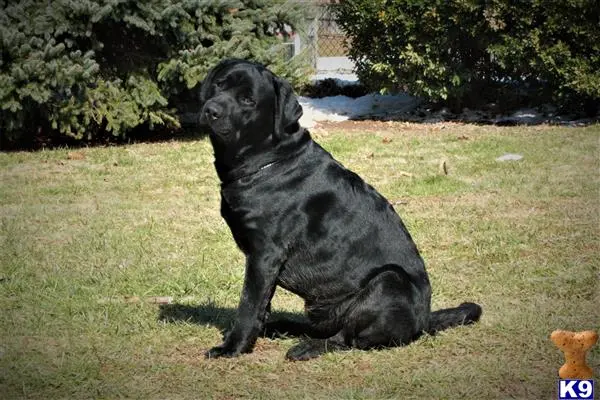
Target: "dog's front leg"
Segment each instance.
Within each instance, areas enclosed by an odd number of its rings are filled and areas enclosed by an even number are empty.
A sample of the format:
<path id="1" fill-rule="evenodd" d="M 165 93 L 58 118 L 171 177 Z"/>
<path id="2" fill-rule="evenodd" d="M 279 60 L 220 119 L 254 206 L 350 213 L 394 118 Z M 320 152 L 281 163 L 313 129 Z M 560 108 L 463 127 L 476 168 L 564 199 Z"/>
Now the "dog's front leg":
<path id="1" fill-rule="evenodd" d="M 264 253 L 260 255 L 251 255 L 247 257 L 244 283 L 235 323 L 222 344 L 211 349 L 206 354 L 206 358 L 235 357 L 242 353 L 250 353 L 261 331 L 266 317 L 268 307 L 274 292 L 280 264 L 279 258 L 272 253 Z"/>

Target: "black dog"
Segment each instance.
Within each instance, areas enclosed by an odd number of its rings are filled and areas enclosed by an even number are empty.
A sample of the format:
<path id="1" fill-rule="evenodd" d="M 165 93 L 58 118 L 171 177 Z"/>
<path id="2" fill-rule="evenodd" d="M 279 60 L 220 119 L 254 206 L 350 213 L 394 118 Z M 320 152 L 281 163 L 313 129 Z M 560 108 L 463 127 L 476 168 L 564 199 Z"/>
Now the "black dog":
<path id="1" fill-rule="evenodd" d="M 201 122 L 210 126 L 216 169 L 221 182 L 221 212 L 231 230 L 236 243 L 246 256 L 245 279 L 236 321 L 222 344 L 207 351 L 207 357 L 231 357 L 251 351 L 258 336 L 267 331 L 309 336 L 288 351 L 287 359 L 305 360 L 329 351 L 354 347 L 361 349 L 407 344 L 425 332 L 432 333 L 453 326 L 478 321 L 482 309 L 474 303 L 464 303 L 456 308 L 430 312 L 431 289 L 423 261 L 409 233 L 389 202 L 358 176 L 345 168 L 311 138 L 309 132 L 298 125 L 302 110 L 290 86 L 261 65 L 241 60 L 225 60 L 212 69 L 201 86 Z M 269 313 L 271 299 L 278 285 L 304 298 L 308 322 L 277 321 L 265 323 Z"/>

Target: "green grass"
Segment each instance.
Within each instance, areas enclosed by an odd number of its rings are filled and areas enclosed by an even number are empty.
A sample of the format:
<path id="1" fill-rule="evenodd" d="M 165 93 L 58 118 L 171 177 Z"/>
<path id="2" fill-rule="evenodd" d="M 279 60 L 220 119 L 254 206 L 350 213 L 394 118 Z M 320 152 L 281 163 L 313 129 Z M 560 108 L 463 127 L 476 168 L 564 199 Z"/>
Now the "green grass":
<path id="1" fill-rule="evenodd" d="M 235 359 L 204 360 L 202 352 L 221 341 L 219 326 L 227 325 L 237 303 L 243 277 L 243 259 L 219 213 L 219 184 L 212 165 L 212 154 L 208 140 L 113 147 L 0 154 L 0 391 L 2 398 L 129 398 L 152 399 L 191 398 L 317 398 L 358 399 L 383 398 L 553 398 L 562 355 L 548 339 L 553 329 L 599 329 L 600 203 L 600 126 L 566 128 L 542 126 L 506 128 L 459 125 L 410 125 L 394 123 L 379 131 L 362 134 L 341 131 L 317 132 L 315 137 L 340 160 L 385 194 L 405 220 L 427 263 L 433 287 L 433 308 L 452 306 L 467 300 L 480 303 L 485 310 L 480 324 L 446 331 L 435 337 L 425 337 L 408 346 L 380 351 L 333 353 L 309 362 L 289 363 L 282 357 L 295 339 L 259 340 L 254 353 Z M 302 301 L 280 289 L 274 300 L 275 311 L 302 313 Z M 172 296 L 176 304 L 161 307 L 145 300 L 152 296 Z M 522 161 L 498 163 L 495 159 L 508 151 L 525 155 Z M 588 363 L 600 374 L 600 345 L 588 355 Z M 448 175 L 439 172 L 441 160 L 446 160 Z"/>

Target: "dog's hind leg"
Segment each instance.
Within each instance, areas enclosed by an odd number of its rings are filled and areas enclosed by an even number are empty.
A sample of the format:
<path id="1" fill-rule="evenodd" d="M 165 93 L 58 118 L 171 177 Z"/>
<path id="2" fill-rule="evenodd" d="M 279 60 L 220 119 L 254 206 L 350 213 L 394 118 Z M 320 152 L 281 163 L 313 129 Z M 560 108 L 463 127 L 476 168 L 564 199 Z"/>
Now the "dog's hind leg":
<path id="1" fill-rule="evenodd" d="M 341 330 L 339 333 L 329 338 L 321 339 L 308 338 L 303 340 L 297 345 L 293 347 L 287 352 L 286 357 L 288 360 L 297 361 L 302 361 L 315 358 L 327 352 L 348 349 L 349 347 L 345 344 L 343 332 Z"/>
<path id="2" fill-rule="evenodd" d="M 352 347 L 364 349 L 402 345 L 409 343 L 419 336 L 429 320 L 429 301 L 428 294 L 421 293 L 418 287 L 404 270 L 399 267 L 385 266 L 367 284 L 354 300 L 345 317 L 345 330 L 346 336 Z"/>
<path id="3" fill-rule="evenodd" d="M 343 316 L 342 329 L 334 335 L 325 339 L 308 339 L 303 341 L 289 350 L 285 358 L 292 360 L 305 360 L 316 357 L 327 352 L 352 348 L 366 349 L 406 344 L 415 339 L 423 329 L 421 321 L 427 321 L 429 310 L 427 306 L 419 304 L 419 296 L 417 290 L 406 273 L 399 268 L 386 268 L 369 280 L 365 286 L 352 298 L 348 302 L 339 306 L 348 309 Z"/>

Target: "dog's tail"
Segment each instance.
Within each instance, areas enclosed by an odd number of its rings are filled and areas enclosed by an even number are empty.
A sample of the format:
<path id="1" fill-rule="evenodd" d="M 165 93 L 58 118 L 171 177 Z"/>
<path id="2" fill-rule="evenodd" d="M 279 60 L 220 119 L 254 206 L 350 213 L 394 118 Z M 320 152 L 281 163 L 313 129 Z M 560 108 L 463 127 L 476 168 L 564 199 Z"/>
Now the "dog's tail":
<path id="1" fill-rule="evenodd" d="M 424 331 L 430 334 L 434 334 L 438 332 L 454 326 L 471 324 L 478 321 L 482 313 L 482 309 L 478 304 L 466 302 L 461 304 L 455 308 L 444 309 L 432 312 L 430 316 L 429 328 Z"/>

